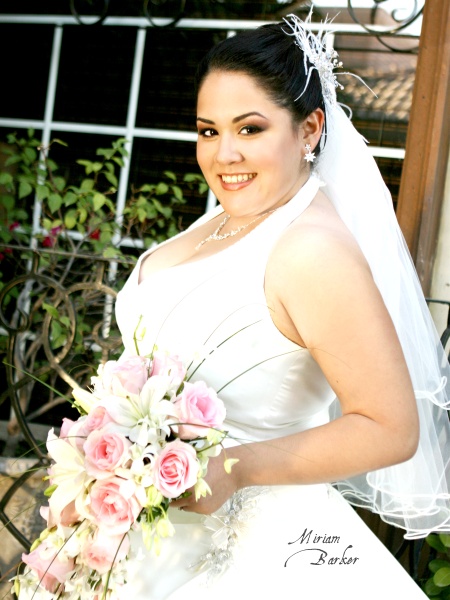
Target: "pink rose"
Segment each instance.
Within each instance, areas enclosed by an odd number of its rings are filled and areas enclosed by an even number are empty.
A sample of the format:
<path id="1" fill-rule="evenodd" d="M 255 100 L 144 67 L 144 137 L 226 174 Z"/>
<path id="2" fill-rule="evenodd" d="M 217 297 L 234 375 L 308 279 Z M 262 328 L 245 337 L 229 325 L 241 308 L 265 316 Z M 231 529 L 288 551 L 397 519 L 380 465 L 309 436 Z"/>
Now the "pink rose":
<path id="1" fill-rule="evenodd" d="M 108 479 L 99 480 L 94 483 L 90 491 L 90 503 L 88 508 L 94 523 L 106 533 L 111 536 L 119 535 L 128 532 L 140 513 L 141 507 L 135 495 L 129 492 L 125 480 L 118 477 L 112 477 Z"/>
<path id="2" fill-rule="evenodd" d="M 153 357 L 151 369 L 151 377 L 156 375 L 170 377 L 173 385 L 177 388 L 180 386 L 186 374 L 186 370 L 181 360 L 176 356 L 172 356 L 163 352 L 155 352 Z"/>
<path id="3" fill-rule="evenodd" d="M 182 393 L 177 398 L 174 403 L 180 423 L 178 430 L 180 438 L 189 439 L 205 435 L 208 427 L 218 428 L 222 427 L 226 412 L 224 404 L 212 388 L 208 388 L 202 380 L 194 383 L 185 382 Z"/>
<path id="4" fill-rule="evenodd" d="M 57 590 L 59 584 L 63 584 L 66 580 L 67 576 L 74 568 L 74 560 L 70 558 L 65 559 L 60 551 L 59 555 L 56 550 L 48 556 L 49 546 L 45 539 L 35 550 L 28 554 L 22 554 L 22 561 L 29 566 L 32 570 L 36 572 L 42 586 L 47 590 L 53 593 Z"/>
<path id="5" fill-rule="evenodd" d="M 82 417 L 76 421 L 73 421 L 67 418 L 63 418 L 62 425 L 60 431 L 59 439 L 64 439 L 73 447 L 75 447 L 81 451 L 86 440 L 87 434 L 88 433 L 85 429 L 85 421 Z"/>
<path id="6" fill-rule="evenodd" d="M 110 477 L 114 469 L 123 465 L 129 458 L 128 450 L 132 444 L 125 436 L 119 433 L 101 430 L 97 431 L 92 431 L 88 436 L 84 444 L 83 448 L 85 455 L 85 467 L 88 474 L 97 479 L 104 479 Z"/>
<path id="7" fill-rule="evenodd" d="M 126 558 L 129 552 L 130 544 L 128 535 L 109 536 L 100 530 L 98 530 L 94 538 L 85 544 L 82 551 L 82 559 L 90 569 L 94 569 L 101 574 L 107 573 L 113 565 Z"/>
<path id="8" fill-rule="evenodd" d="M 107 411 L 103 406 L 96 406 L 87 416 L 84 424 L 84 428 L 88 433 L 102 428 L 109 423 L 113 422 L 113 420 Z"/>
<path id="9" fill-rule="evenodd" d="M 126 397 L 131 394 L 139 394 L 149 377 L 150 359 L 140 356 L 130 356 L 117 361 L 110 361 L 106 362 L 101 371 L 100 376 L 104 390 L 108 393 L 122 397 Z"/>
<path id="10" fill-rule="evenodd" d="M 154 485 L 166 498 L 176 498 L 196 483 L 200 467 L 196 454 L 195 449 L 189 444 L 180 440 L 176 440 L 168 443 L 155 460 L 154 469 Z"/>

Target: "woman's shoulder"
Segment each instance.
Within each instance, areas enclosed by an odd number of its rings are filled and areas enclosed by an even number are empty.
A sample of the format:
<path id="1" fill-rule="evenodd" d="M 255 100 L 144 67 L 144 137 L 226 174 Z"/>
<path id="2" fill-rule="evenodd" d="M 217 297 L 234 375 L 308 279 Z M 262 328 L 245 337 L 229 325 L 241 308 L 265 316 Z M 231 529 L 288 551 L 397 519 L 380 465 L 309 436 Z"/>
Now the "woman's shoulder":
<path id="1" fill-rule="evenodd" d="M 317 306 L 323 303 L 338 302 L 338 298 L 345 299 L 350 293 L 360 297 L 376 297 L 375 285 L 370 268 L 356 240 L 341 219 L 331 203 L 320 191 L 312 203 L 285 231 L 273 248 L 267 263 L 265 282 L 266 295 L 275 302 L 286 307 L 295 303 Z"/>
<path id="2" fill-rule="evenodd" d="M 359 265 L 363 269 L 369 268 L 362 252 L 353 235 L 341 219 L 331 202 L 322 191 L 319 191 L 310 206 L 283 232 L 273 249 L 269 258 L 268 268 L 280 269 L 282 264 L 284 269 L 299 271 L 308 270 L 316 271 L 319 265 L 328 267 L 338 264 L 342 267 L 348 264 L 355 266 Z"/>

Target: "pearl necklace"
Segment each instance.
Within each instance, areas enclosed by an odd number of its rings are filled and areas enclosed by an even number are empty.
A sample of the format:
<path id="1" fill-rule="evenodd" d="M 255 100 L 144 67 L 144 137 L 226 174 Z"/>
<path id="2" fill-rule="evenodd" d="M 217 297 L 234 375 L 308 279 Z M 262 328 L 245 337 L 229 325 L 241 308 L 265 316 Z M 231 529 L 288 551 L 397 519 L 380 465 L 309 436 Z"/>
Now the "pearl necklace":
<path id="1" fill-rule="evenodd" d="M 239 226 L 239 227 L 229 232 L 224 234 L 219 234 L 222 230 L 231 217 L 231 215 L 226 215 L 215 231 L 206 238 L 196 245 L 195 250 L 198 250 L 201 246 L 210 241 L 220 241 L 229 237 L 232 237 L 236 235 L 247 228 L 261 218 L 276 211 L 279 207 L 260 214 L 246 225 Z"/>

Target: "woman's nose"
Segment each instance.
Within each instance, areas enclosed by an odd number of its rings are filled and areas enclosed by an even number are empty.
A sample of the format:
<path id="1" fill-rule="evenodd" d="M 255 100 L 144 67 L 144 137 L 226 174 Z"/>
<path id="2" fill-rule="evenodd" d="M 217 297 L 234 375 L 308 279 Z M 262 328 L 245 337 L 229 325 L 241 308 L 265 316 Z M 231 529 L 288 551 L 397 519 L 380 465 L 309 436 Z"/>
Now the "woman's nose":
<path id="1" fill-rule="evenodd" d="M 238 147 L 237 139 L 236 141 L 233 136 L 224 134 L 220 137 L 216 155 L 216 161 L 220 164 L 230 164 L 242 161 L 243 157 Z"/>

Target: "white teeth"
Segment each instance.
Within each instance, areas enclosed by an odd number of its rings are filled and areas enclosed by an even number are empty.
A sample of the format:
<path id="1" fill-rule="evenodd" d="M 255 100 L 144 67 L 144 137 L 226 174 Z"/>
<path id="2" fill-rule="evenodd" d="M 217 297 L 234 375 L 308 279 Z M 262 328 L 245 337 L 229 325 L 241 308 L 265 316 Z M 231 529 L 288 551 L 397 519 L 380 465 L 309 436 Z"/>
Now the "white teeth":
<path id="1" fill-rule="evenodd" d="M 241 174 L 237 175 L 221 175 L 223 182 L 228 183 L 238 183 L 247 181 L 253 179 L 254 175 L 255 174 Z"/>

